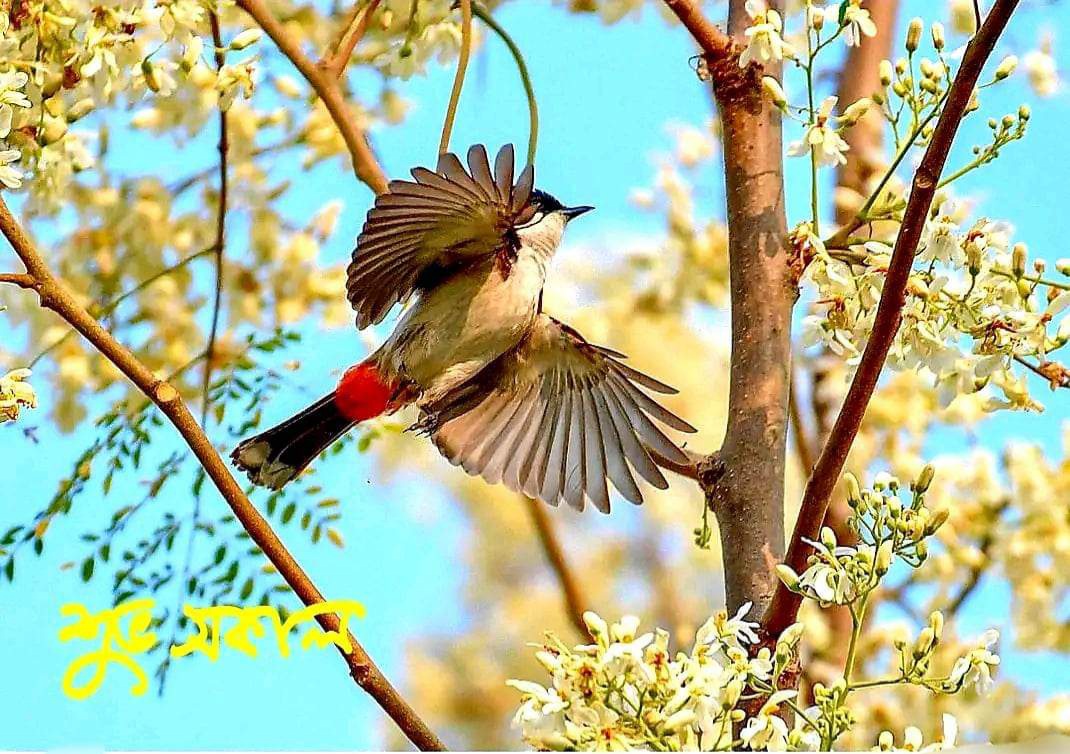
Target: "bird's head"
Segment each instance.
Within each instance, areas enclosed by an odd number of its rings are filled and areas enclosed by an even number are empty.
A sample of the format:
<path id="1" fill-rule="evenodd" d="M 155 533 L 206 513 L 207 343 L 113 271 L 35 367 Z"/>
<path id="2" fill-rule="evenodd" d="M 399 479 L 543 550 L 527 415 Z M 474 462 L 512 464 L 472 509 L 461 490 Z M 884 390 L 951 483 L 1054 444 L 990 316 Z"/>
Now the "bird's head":
<path id="1" fill-rule="evenodd" d="M 536 189 L 532 192 L 520 223 L 516 228 L 519 235 L 528 242 L 540 247 L 551 254 L 559 243 L 565 227 L 569 221 L 593 209 L 591 206 L 583 206 L 567 207 L 549 193 Z"/>

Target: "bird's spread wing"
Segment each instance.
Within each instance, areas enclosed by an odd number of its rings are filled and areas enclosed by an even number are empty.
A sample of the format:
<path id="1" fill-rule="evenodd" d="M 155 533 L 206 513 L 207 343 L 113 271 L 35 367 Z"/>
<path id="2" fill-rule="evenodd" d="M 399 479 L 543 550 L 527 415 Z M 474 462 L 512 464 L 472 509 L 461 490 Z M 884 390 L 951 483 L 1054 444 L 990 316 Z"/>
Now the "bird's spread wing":
<path id="1" fill-rule="evenodd" d="M 424 418 L 416 428 L 428 431 L 444 456 L 470 473 L 555 505 L 562 499 L 581 511 L 587 499 L 602 512 L 609 511 L 608 479 L 627 500 L 639 505 L 643 499 L 632 470 L 656 488 L 668 487 L 654 456 L 685 464 L 688 458 L 657 424 L 692 433 L 694 428 L 650 398 L 643 389 L 669 395 L 677 391 L 621 363 L 622 354 L 587 343 L 576 331 L 544 314 L 540 314 L 527 337 L 468 383 L 426 409 Z"/>
<path id="2" fill-rule="evenodd" d="M 477 144 L 468 151 L 468 170 L 454 154 L 443 154 L 435 172 L 422 167 L 412 170 L 414 181 L 397 180 L 390 182 L 388 192 L 379 196 L 370 210 L 347 271 L 347 297 L 356 312 L 359 329 L 380 322 L 395 304 L 407 298 L 420 284 L 421 276 L 438 269 L 444 270 L 503 249 L 514 226 L 523 219 L 533 187 L 533 166 L 526 167 L 514 184 L 514 152 L 511 144 L 500 149 L 492 172 L 485 147 Z"/>

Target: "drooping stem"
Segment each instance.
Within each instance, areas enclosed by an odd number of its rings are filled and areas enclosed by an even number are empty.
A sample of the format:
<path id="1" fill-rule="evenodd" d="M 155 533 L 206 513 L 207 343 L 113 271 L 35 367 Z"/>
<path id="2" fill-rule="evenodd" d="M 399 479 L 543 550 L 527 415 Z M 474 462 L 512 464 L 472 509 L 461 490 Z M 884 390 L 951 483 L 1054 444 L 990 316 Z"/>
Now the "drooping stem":
<path id="1" fill-rule="evenodd" d="M 472 0 L 460 0 L 460 6 L 462 14 L 462 38 L 456 71 L 445 116 L 439 146 L 439 154 L 445 154 L 449 149 L 449 144 L 471 52 L 472 32 Z"/>
<path id="2" fill-rule="evenodd" d="M 527 164 L 534 164 L 536 153 L 538 137 L 539 121 L 538 109 L 530 74 L 522 54 L 519 48 L 511 37 L 499 23 L 479 4 L 473 4 L 473 13 L 493 30 L 507 46 L 515 61 L 524 89 L 529 111 L 529 136 L 527 158 Z"/>

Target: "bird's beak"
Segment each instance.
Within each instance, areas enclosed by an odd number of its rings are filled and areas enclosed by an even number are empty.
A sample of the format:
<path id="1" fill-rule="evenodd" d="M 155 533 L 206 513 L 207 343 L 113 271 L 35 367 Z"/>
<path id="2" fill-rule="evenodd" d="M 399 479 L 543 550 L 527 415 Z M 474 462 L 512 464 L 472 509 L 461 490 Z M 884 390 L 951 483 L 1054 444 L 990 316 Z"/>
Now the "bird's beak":
<path id="1" fill-rule="evenodd" d="M 562 212 L 568 221 L 569 221 L 596 208 L 592 206 L 577 206 L 563 209 Z"/>

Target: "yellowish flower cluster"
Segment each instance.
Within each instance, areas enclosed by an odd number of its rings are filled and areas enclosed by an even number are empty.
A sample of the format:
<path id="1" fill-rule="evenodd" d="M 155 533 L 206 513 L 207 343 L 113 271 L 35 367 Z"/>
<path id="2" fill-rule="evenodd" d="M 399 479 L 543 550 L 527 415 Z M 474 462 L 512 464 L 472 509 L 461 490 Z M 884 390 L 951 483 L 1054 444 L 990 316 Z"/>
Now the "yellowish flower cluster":
<path id="1" fill-rule="evenodd" d="M 0 423 L 17 420 L 23 408 L 37 408 L 37 396 L 31 384 L 27 381 L 30 375 L 30 369 L 16 369 L 0 377 Z"/>

